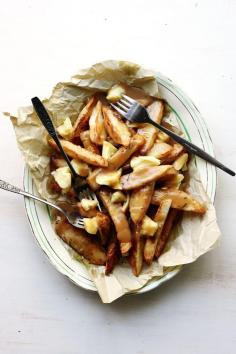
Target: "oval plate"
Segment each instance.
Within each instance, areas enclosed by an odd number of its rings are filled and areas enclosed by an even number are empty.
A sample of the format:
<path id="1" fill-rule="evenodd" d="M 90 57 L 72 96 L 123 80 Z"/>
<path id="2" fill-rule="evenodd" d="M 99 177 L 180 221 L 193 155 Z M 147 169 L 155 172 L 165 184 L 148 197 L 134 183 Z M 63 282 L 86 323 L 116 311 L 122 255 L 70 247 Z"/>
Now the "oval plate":
<path id="1" fill-rule="evenodd" d="M 96 291 L 96 288 L 89 276 L 85 266 L 81 263 L 73 259 L 68 251 L 63 245 L 62 241 L 56 235 L 52 227 L 48 208 L 41 203 L 37 203 L 32 199 L 25 198 L 25 205 L 26 211 L 31 227 L 33 233 L 40 246 L 57 270 L 68 277 L 73 282 L 77 285 L 87 290 Z M 177 121 L 180 128 L 184 133 L 186 138 L 194 143 L 211 155 L 214 156 L 212 141 L 205 122 L 197 108 L 184 92 L 175 85 L 172 81 L 159 73 L 156 75 L 159 86 L 161 98 L 166 99 L 176 116 Z M 212 202 L 214 202 L 216 190 L 216 168 L 213 166 L 196 157 L 196 163 L 205 189 Z M 133 293 L 140 294 L 149 291 L 157 287 L 174 276 L 180 271 L 181 267 L 178 267 L 165 275 L 161 278 L 152 280 L 142 288 Z M 24 188 L 27 192 L 38 195 L 35 187 L 28 168 L 26 166 L 24 177 Z"/>

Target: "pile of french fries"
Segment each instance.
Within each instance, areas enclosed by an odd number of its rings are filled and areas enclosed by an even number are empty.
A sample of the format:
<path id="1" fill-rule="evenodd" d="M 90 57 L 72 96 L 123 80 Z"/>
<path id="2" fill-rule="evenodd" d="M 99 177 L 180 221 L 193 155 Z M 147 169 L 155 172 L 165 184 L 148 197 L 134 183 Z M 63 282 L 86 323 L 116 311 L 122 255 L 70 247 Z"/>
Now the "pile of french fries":
<path id="1" fill-rule="evenodd" d="M 107 93 L 99 93 L 92 96 L 85 104 L 73 126 L 68 116 L 62 125 L 57 128 L 63 148 L 70 158 L 73 166 L 78 174 L 86 179 L 87 183 L 96 194 L 103 206 L 103 213 L 98 210 L 97 203 L 86 198 L 78 201 L 71 186 L 71 175 L 53 140 L 49 137 L 48 142 L 51 147 L 51 169 L 52 175 L 49 186 L 54 192 L 63 194 L 70 200 L 71 204 L 84 218 L 85 230 L 75 228 L 71 225 L 61 216 L 56 218 L 55 229 L 58 235 L 77 252 L 89 262 L 96 265 L 105 265 L 105 271 L 106 275 L 110 274 L 118 262 L 125 257 L 129 260 L 134 276 L 138 276 L 145 262 L 148 266 L 161 255 L 167 243 L 172 229 L 178 220 L 182 211 L 203 214 L 206 210 L 205 206 L 185 191 L 189 158 L 188 154 L 183 147 L 161 132 L 150 124 L 132 124 L 125 120 L 111 108 L 110 102 L 116 102 L 124 93 L 138 101 L 146 107 L 152 119 L 156 122 L 164 125 L 177 133 L 179 129 L 162 120 L 165 114 L 165 102 L 161 100 L 146 95 L 142 90 L 122 84 L 113 86 Z"/>

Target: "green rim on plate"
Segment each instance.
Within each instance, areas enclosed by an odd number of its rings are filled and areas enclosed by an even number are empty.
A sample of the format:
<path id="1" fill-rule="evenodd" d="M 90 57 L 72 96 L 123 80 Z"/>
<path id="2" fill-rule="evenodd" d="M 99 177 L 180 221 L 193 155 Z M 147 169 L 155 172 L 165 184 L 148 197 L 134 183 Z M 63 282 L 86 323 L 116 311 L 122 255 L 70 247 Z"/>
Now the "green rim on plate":
<path id="1" fill-rule="evenodd" d="M 96 291 L 96 287 L 90 278 L 84 264 L 73 259 L 61 240 L 56 235 L 51 225 L 50 215 L 46 206 L 41 203 L 37 203 L 34 199 L 25 198 L 25 207 L 28 219 L 33 233 L 39 245 L 57 270 L 66 276 L 77 285 L 87 290 Z M 160 90 L 161 97 L 165 98 L 175 115 L 180 128 L 184 133 L 186 139 L 193 142 L 208 153 L 214 156 L 213 146 L 209 131 L 203 118 L 194 104 L 187 95 L 170 80 L 158 72 L 156 75 Z M 214 166 L 196 157 L 195 160 L 202 182 L 207 193 L 212 202 L 214 202 L 217 182 L 216 169 Z M 157 287 L 174 276 L 180 271 L 181 267 L 177 267 L 160 278 L 151 280 L 144 287 L 133 293 L 140 294 L 149 291 Z M 24 188 L 27 192 L 38 195 L 32 179 L 28 168 L 26 166 L 24 176 Z"/>

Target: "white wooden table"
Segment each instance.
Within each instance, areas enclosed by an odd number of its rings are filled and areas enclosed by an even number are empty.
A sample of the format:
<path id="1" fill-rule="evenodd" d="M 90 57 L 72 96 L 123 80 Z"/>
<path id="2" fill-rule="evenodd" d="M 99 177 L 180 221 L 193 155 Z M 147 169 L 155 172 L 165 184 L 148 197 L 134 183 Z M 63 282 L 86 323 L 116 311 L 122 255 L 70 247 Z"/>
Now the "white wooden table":
<path id="1" fill-rule="evenodd" d="M 22 198 L 0 190 L 0 353 L 7 354 L 88 354 L 92 353 L 171 354 L 234 354 L 236 345 L 236 245 L 235 222 L 236 198 L 236 179 L 219 172 L 216 205 L 219 221 L 223 236 L 217 249 L 202 257 L 195 263 L 186 267 L 176 278 L 156 290 L 141 296 L 125 297 L 110 305 L 103 305 L 97 295 L 77 288 L 53 268 L 38 247 L 31 233 L 25 214 Z M 171 78 L 184 89 L 195 102 L 206 119 L 214 142 L 217 157 L 236 170 L 236 117 L 235 110 L 236 78 L 236 52 L 235 31 L 236 2 L 232 0 L 218 1 L 189 0 L 181 1 L 103 1 L 5 1 L 1 0 L 0 25 L 0 91 L 0 110 L 14 112 L 19 105 L 28 105 L 32 96 L 46 97 L 53 85 L 75 73 L 77 68 L 82 68 L 104 59 L 126 59 L 160 71 Z M 0 177 L 21 187 L 24 165 L 23 159 L 17 149 L 12 128 L 8 120 L 1 116 L 0 125 Z"/>

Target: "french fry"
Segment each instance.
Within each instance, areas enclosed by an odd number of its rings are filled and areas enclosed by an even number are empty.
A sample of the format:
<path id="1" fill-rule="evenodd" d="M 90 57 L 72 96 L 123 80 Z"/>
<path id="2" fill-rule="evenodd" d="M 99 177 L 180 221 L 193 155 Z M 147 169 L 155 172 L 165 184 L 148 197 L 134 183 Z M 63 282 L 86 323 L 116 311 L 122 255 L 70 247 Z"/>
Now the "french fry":
<path id="1" fill-rule="evenodd" d="M 140 153 L 144 155 L 152 148 L 157 137 L 158 129 L 153 126 L 153 125 L 146 123 L 139 129 L 138 129 L 137 133 L 145 137 L 145 143 L 141 149 Z M 147 110 L 149 114 L 151 119 L 155 122 L 160 124 L 164 113 L 164 104 L 161 100 L 157 100 L 147 107 Z"/>
<path id="2" fill-rule="evenodd" d="M 168 143 L 171 141 L 171 138 L 165 133 L 161 131 L 158 131 L 157 137 L 159 141 L 165 142 Z"/>
<path id="3" fill-rule="evenodd" d="M 91 218 L 96 216 L 98 212 L 96 208 L 88 210 L 86 210 L 82 207 L 81 202 L 78 202 L 76 205 L 77 208 L 79 213 L 82 217 Z"/>
<path id="4" fill-rule="evenodd" d="M 137 133 L 144 137 L 145 141 L 145 143 L 141 149 L 140 152 L 142 155 L 146 155 L 148 151 L 152 148 L 157 137 L 157 129 L 152 125 L 148 123 L 146 123 L 142 125 L 142 127 L 137 130 Z"/>
<path id="5" fill-rule="evenodd" d="M 178 135 L 181 135 L 182 133 L 180 129 L 166 121 L 162 121 L 162 125 L 169 130 L 173 132 Z M 165 133 L 161 131 L 159 131 L 158 134 L 158 139 L 164 142 L 168 142 L 168 143 L 173 145 L 175 142 L 172 138 Z"/>
<path id="6" fill-rule="evenodd" d="M 129 174 L 123 175 L 120 180 L 121 184 L 123 190 L 129 190 L 139 188 L 151 182 L 156 181 L 161 178 L 164 178 L 167 173 L 167 171 L 173 166 L 169 165 L 162 165 L 160 166 L 155 166 L 151 167 L 147 170 L 146 168 L 140 168 Z"/>
<path id="7" fill-rule="evenodd" d="M 60 139 L 61 144 L 63 148 L 69 157 L 80 160 L 92 165 L 102 167 L 107 167 L 108 163 L 103 157 L 85 149 L 70 142 L 62 139 Z M 51 137 L 48 141 L 50 146 L 54 148 L 54 149 L 58 149 L 58 148 L 55 142 Z"/>
<path id="8" fill-rule="evenodd" d="M 97 212 L 96 217 L 97 223 L 102 245 L 106 245 L 109 238 L 110 230 L 111 226 L 111 222 L 109 216 L 101 212 Z"/>
<path id="9" fill-rule="evenodd" d="M 169 130 L 173 132 L 178 135 L 182 135 L 182 131 L 177 127 L 170 123 L 166 121 L 162 121 L 162 125 Z"/>
<path id="10" fill-rule="evenodd" d="M 144 143 L 144 139 L 140 135 L 136 134 L 131 139 L 130 143 L 128 147 L 120 147 L 116 153 L 108 160 L 108 168 L 110 171 L 119 169 L 140 147 Z M 94 191 L 96 190 L 101 186 L 96 182 L 96 178 L 102 170 L 103 169 L 96 169 L 88 176 L 87 181 L 89 185 Z"/>
<path id="11" fill-rule="evenodd" d="M 87 178 L 87 182 L 91 188 L 92 190 L 97 191 L 95 190 L 99 189 L 100 185 L 96 182 L 96 179 L 99 174 L 99 173 L 103 171 L 101 168 L 97 168 L 93 170 Z"/>
<path id="12" fill-rule="evenodd" d="M 121 84 L 121 85 L 125 90 L 125 94 L 130 97 L 137 101 L 142 105 L 146 107 L 147 106 L 148 106 L 152 103 L 154 99 L 150 96 L 148 95 L 141 89 L 124 84 Z"/>
<path id="13" fill-rule="evenodd" d="M 108 275 L 112 272 L 115 266 L 118 262 L 120 257 L 120 253 L 119 246 L 117 239 L 114 237 L 113 237 L 110 242 L 107 249 L 107 259 L 106 263 L 105 274 Z"/>
<path id="14" fill-rule="evenodd" d="M 62 188 L 59 185 L 55 180 L 53 176 L 51 175 L 48 180 L 47 183 L 47 188 L 53 193 L 60 193 L 62 192 Z"/>
<path id="15" fill-rule="evenodd" d="M 159 257 L 162 253 L 167 243 L 170 236 L 173 225 L 178 214 L 178 211 L 175 209 L 171 209 L 168 215 L 165 223 L 161 234 L 158 240 L 155 252 L 155 256 L 158 260 Z"/>
<path id="16" fill-rule="evenodd" d="M 154 217 L 154 221 L 158 223 L 158 228 L 154 236 L 155 237 L 147 238 L 146 240 L 144 248 L 144 259 L 147 264 L 151 264 L 153 260 L 155 253 L 156 248 L 158 241 L 159 238 L 162 232 L 163 227 L 169 212 L 171 206 L 171 202 L 173 202 L 169 199 L 165 199 L 167 200 L 162 201 Z"/>
<path id="17" fill-rule="evenodd" d="M 120 249 L 121 253 L 123 256 L 127 256 L 130 249 L 131 249 L 132 245 L 132 243 L 130 242 L 121 242 L 120 245 Z"/>
<path id="18" fill-rule="evenodd" d="M 184 149 L 183 146 L 178 143 L 174 143 L 172 147 L 172 149 L 167 157 L 161 160 L 161 163 L 164 164 L 169 164 L 175 161 L 179 155 L 183 152 Z"/>
<path id="19" fill-rule="evenodd" d="M 188 154 L 186 153 L 181 154 L 175 161 L 174 160 L 173 166 L 177 171 L 181 170 L 186 164 L 188 160 Z"/>
<path id="20" fill-rule="evenodd" d="M 71 199 L 69 200 L 72 200 L 76 198 L 76 194 L 72 186 L 66 193 L 67 197 Z"/>
<path id="21" fill-rule="evenodd" d="M 102 106 L 101 101 L 98 101 L 96 105 L 93 109 L 92 113 L 89 120 L 90 134 L 90 138 L 92 142 L 98 145 L 102 145 L 106 138 L 106 133 L 102 111 Z"/>
<path id="22" fill-rule="evenodd" d="M 156 140 L 152 148 L 148 151 L 147 155 L 150 156 L 152 156 L 158 159 L 162 159 L 167 158 L 169 154 L 170 154 L 172 149 L 173 149 L 172 146 L 162 141 L 158 140 Z"/>
<path id="23" fill-rule="evenodd" d="M 55 230 L 59 237 L 92 264 L 99 265 L 105 265 L 107 257 L 105 252 L 101 245 L 88 235 L 84 230 L 80 229 L 74 227 L 70 224 L 64 219 L 63 219 L 55 223 Z"/>
<path id="24" fill-rule="evenodd" d="M 167 181 L 169 181 L 173 179 L 177 174 L 178 172 L 174 169 L 173 165 L 166 173 L 163 177 L 159 177 L 161 178 L 158 180 L 158 182 L 167 183 Z"/>
<path id="25" fill-rule="evenodd" d="M 126 202 L 127 200 L 127 195 L 126 195 L 123 193 L 119 191 L 117 191 L 113 193 L 111 197 L 111 202 L 114 203 L 119 203 Z"/>
<path id="26" fill-rule="evenodd" d="M 125 214 L 127 210 L 128 210 L 130 198 L 130 194 L 128 192 L 127 197 L 127 199 L 126 200 L 122 206 L 122 210 Z"/>
<path id="27" fill-rule="evenodd" d="M 73 132 L 73 138 L 76 138 L 80 136 L 81 132 L 87 129 L 88 124 L 90 116 L 95 105 L 97 101 L 97 98 L 94 96 L 92 96 L 89 100 L 87 104 L 85 106 L 81 111 L 74 125 Z"/>
<path id="28" fill-rule="evenodd" d="M 159 205 L 163 200 L 169 199 L 173 200 L 171 206 L 172 208 L 186 211 L 193 212 L 200 214 L 204 214 L 206 211 L 206 207 L 192 196 L 184 191 L 173 188 L 165 188 L 154 191 L 154 192 L 151 203 L 155 205 Z"/>
<path id="29" fill-rule="evenodd" d="M 51 159 L 51 163 L 52 167 L 56 169 L 62 167 L 66 167 L 67 165 L 66 161 L 62 158 L 57 156 L 53 156 L 52 154 Z"/>
<path id="30" fill-rule="evenodd" d="M 109 170 L 115 170 L 120 168 L 144 143 L 144 139 L 141 135 L 137 134 L 131 138 L 130 143 L 128 147 L 120 147 L 116 153 L 108 160 L 108 166 Z"/>
<path id="31" fill-rule="evenodd" d="M 179 188 L 181 184 L 184 179 L 184 175 L 179 173 L 174 175 L 173 176 L 166 180 L 163 187 L 168 188 L 172 188 L 179 189 Z"/>
<path id="32" fill-rule="evenodd" d="M 164 104 L 162 100 L 155 100 L 154 102 L 147 107 L 147 110 L 151 119 L 155 122 L 159 124 L 161 124 L 162 119 L 164 114 Z"/>
<path id="33" fill-rule="evenodd" d="M 130 143 L 131 134 L 127 126 L 122 120 L 119 114 L 106 105 L 103 105 L 102 109 L 104 117 L 104 122 L 106 130 L 109 135 L 115 143 L 122 145 L 127 147 Z"/>
<path id="34" fill-rule="evenodd" d="M 132 191 L 129 204 L 129 208 L 130 214 L 132 221 L 136 224 L 140 222 L 144 217 L 148 209 L 153 195 L 155 182 L 150 182 L 152 183 L 147 184 L 140 188 Z"/>
<path id="35" fill-rule="evenodd" d="M 122 210 L 122 205 L 117 203 L 111 203 L 111 194 L 108 190 L 103 189 L 99 191 L 99 193 L 100 197 L 112 220 L 115 226 L 117 234 L 117 237 L 120 242 L 125 243 L 131 242 L 131 234 L 128 221 L 126 216 Z"/>
<path id="36" fill-rule="evenodd" d="M 142 227 L 138 224 L 139 225 L 133 225 L 132 228 L 132 246 L 129 258 L 130 266 L 131 264 L 132 271 L 135 276 L 139 276 L 141 272 L 143 263 L 143 253 L 144 241 L 140 234 L 141 228 Z"/>
<path id="37" fill-rule="evenodd" d="M 96 144 L 93 143 L 90 138 L 90 132 L 91 131 L 87 130 L 82 132 L 81 131 L 80 138 L 85 149 L 99 155 L 100 153 L 99 149 Z"/>
<path id="38" fill-rule="evenodd" d="M 105 159 L 109 160 L 117 151 L 117 149 L 114 145 L 107 141 L 104 141 L 103 144 L 102 151 L 102 155 Z"/>

